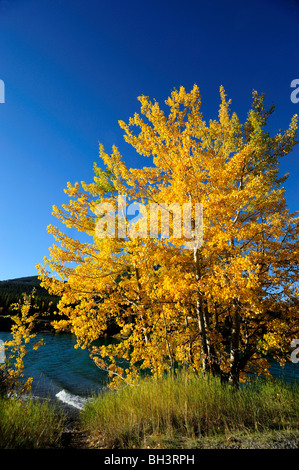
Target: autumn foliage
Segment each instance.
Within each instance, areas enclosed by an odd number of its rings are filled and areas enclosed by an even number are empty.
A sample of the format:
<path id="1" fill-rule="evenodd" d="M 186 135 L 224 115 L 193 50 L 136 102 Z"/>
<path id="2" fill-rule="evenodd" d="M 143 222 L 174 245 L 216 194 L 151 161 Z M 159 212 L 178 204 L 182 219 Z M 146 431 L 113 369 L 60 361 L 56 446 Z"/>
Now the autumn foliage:
<path id="1" fill-rule="evenodd" d="M 13 324 L 11 328 L 11 339 L 5 342 L 5 346 L 7 350 L 8 356 L 7 362 L 0 366 L 0 371 L 2 382 L 2 386 L 8 396 L 18 396 L 30 391 L 33 379 L 32 377 L 25 378 L 24 370 L 25 368 L 24 359 L 28 351 L 28 345 L 36 335 L 34 331 L 34 322 L 39 314 L 38 312 L 32 312 L 34 305 L 34 297 L 35 291 L 34 288 L 31 294 L 23 294 L 22 299 L 11 306 L 16 312 L 12 317 Z M 43 343 L 43 338 L 32 346 L 32 350 L 37 350 Z"/>
<path id="2" fill-rule="evenodd" d="M 94 181 L 90 184 L 68 183 L 66 191 L 70 199 L 69 204 L 53 208 L 53 213 L 66 227 L 90 235 L 88 242 L 63 233 L 59 227 L 49 226 L 48 230 L 56 240 L 43 264 L 37 266 L 42 284 L 49 292 L 59 296 L 58 313 L 64 315 L 54 323 L 57 329 L 69 329 L 76 335 L 78 347 L 88 348 L 96 364 L 109 372 L 115 386 L 121 379 L 133 384 L 142 370 L 160 376 L 166 371 L 181 366 L 196 372 L 202 371 L 221 377 L 222 381 L 237 384 L 245 379 L 249 372 L 266 374 L 269 365 L 265 357 L 268 352 L 283 363 L 287 357 L 291 340 L 298 335 L 298 260 L 299 254 L 298 231 L 298 215 L 290 213 L 286 204 L 283 184 L 287 177 L 279 177 L 279 159 L 289 154 L 296 143 L 297 116 L 293 117 L 288 129 L 271 137 L 266 130 L 267 121 L 275 107 L 265 109 L 265 96 L 253 91 L 253 104 L 243 125 L 236 114 L 232 113 L 224 89 L 220 87 L 220 103 L 218 120 L 204 121 L 201 111 L 201 98 L 198 87 L 194 86 L 188 94 L 184 88 L 173 91 L 163 107 L 144 96 L 139 98 L 141 109 L 126 123 L 120 122 L 125 140 L 143 157 L 151 157 L 150 165 L 139 169 L 128 169 L 116 146 L 109 155 L 101 144 L 100 152 L 103 168 L 94 165 Z M 203 204 L 203 244 L 186 249 L 186 237 L 175 237 L 174 220 L 170 215 L 170 237 L 137 237 L 128 230 L 126 236 L 116 236 L 125 220 L 118 210 L 117 199 L 120 194 L 129 202 L 140 202 L 148 209 L 151 203 L 163 205 Z M 111 203 L 115 209 L 115 236 L 98 237 L 96 228 L 104 214 L 98 209 L 102 203 Z M 93 342 L 104 334 L 111 321 L 119 326 L 123 340 L 113 345 L 96 347 Z"/>

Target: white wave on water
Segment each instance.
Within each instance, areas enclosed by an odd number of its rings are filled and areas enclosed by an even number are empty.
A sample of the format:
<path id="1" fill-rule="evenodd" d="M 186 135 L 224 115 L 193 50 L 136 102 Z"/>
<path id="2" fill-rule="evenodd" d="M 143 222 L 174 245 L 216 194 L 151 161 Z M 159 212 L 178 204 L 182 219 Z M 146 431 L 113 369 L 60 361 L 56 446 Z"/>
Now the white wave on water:
<path id="1" fill-rule="evenodd" d="M 85 404 L 89 400 L 86 398 L 84 398 L 77 395 L 74 395 L 64 390 L 62 390 L 56 394 L 56 397 L 63 402 L 74 407 L 78 409 L 83 409 Z"/>

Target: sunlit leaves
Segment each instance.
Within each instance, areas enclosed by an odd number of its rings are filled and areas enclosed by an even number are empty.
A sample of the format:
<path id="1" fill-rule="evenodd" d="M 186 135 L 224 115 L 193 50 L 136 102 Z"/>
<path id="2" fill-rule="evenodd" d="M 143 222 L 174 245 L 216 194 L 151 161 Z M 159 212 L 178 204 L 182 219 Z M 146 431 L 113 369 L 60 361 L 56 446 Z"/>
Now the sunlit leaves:
<path id="1" fill-rule="evenodd" d="M 11 307 L 18 312 L 12 316 L 13 324 L 11 328 L 11 333 L 12 339 L 5 342 L 8 353 L 7 363 L 1 366 L 2 371 L 4 374 L 4 383 L 9 396 L 22 394 L 31 390 L 31 387 L 33 378 L 31 376 L 24 380 L 24 358 L 28 351 L 28 345 L 32 339 L 37 335 L 33 332 L 34 322 L 39 314 L 36 310 L 32 312 L 34 308 L 33 302 L 34 296 L 34 292 L 30 295 L 23 294 L 23 299 Z M 36 350 L 43 344 L 43 340 L 40 340 L 33 345 L 31 349 Z"/>
<path id="2" fill-rule="evenodd" d="M 199 88 L 195 85 L 188 94 L 183 87 L 173 91 L 162 107 L 145 96 L 139 97 L 140 111 L 126 122 L 120 121 L 125 140 L 140 155 L 147 158 L 145 167 L 128 169 L 116 146 L 109 155 L 100 144 L 100 156 L 105 169 L 95 166 L 94 183 L 69 184 L 66 191 L 71 201 L 60 209 L 55 207 L 53 214 L 68 227 L 89 234 L 90 240 L 84 243 L 52 226 L 48 230 L 59 244 L 50 248 L 50 257 L 44 260 L 49 269 L 38 266 L 43 286 L 61 297 L 58 307 L 64 319 L 55 323 L 55 328 L 66 328 L 75 333 L 79 347 L 89 347 L 96 364 L 109 372 L 115 383 L 124 380 L 133 383 L 141 369 L 160 376 L 164 370 L 178 366 L 206 371 L 236 382 L 244 380 L 249 370 L 264 373 L 268 366 L 262 354 L 270 351 L 281 358 L 285 357 L 287 344 L 298 332 L 298 307 L 289 300 L 298 297 L 298 216 L 288 212 L 282 185 L 287 176 L 280 178 L 278 163 L 296 145 L 297 116 L 293 117 L 287 130 L 272 137 L 265 130 L 268 119 L 274 111 L 274 106 L 266 109 L 265 96 L 253 91 L 253 103 L 244 125 L 231 110 L 232 104 L 221 86 L 218 120 L 205 121 L 202 114 Z M 117 205 L 118 195 L 126 196 L 128 202 L 142 202 L 148 211 L 150 203 L 171 204 L 199 203 L 203 205 L 203 245 L 195 251 L 185 248 L 185 240 L 171 233 L 168 239 L 159 236 L 140 238 L 117 236 L 120 220 Z M 97 238 L 96 223 L 102 215 L 97 212 L 97 205 L 102 202 L 111 204 L 115 211 L 115 237 Z M 116 325 L 122 339 L 119 343 L 98 349 L 92 344 L 111 324 Z M 172 218 L 170 228 L 174 228 Z"/>

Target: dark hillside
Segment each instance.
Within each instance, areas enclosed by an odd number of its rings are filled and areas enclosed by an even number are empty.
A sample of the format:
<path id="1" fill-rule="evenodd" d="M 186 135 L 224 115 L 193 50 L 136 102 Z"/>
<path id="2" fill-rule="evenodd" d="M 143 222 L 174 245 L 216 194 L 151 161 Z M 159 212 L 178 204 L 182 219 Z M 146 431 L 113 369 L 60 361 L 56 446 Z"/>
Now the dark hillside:
<path id="1" fill-rule="evenodd" d="M 11 322 L 8 318 L 4 318 L 4 316 L 15 314 L 12 308 L 12 304 L 19 302 L 22 298 L 22 293 L 31 294 L 34 287 L 35 291 L 34 300 L 38 310 L 41 313 L 40 318 L 45 319 L 45 313 L 47 313 L 47 322 L 55 317 L 53 314 L 56 309 L 56 306 L 59 299 L 58 297 L 50 295 L 45 289 L 40 286 L 40 282 L 37 276 L 30 276 L 25 277 L 0 281 L 0 329 L 10 329 Z"/>

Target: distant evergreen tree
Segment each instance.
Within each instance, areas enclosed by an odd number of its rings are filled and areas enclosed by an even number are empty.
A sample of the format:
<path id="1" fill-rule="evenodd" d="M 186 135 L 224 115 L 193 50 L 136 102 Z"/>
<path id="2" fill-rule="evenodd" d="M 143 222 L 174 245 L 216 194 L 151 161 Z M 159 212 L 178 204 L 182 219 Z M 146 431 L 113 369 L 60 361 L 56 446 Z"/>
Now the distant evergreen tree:
<path id="1" fill-rule="evenodd" d="M 11 308 L 12 304 L 16 303 L 20 301 L 23 293 L 30 294 L 35 287 L 35 302 L 41 315 L 48 313 L 49 315 L 49 320 L 53 318 L 59 298 L 56 296 L 50 295 L 45 289 L 41 287 L 37 276 L 32 276 L 30 277 L 20 278 L 4 281 L 0 281 L 0 315 L 14 314 Z"/>

